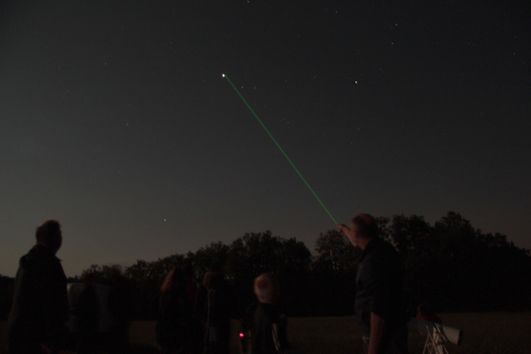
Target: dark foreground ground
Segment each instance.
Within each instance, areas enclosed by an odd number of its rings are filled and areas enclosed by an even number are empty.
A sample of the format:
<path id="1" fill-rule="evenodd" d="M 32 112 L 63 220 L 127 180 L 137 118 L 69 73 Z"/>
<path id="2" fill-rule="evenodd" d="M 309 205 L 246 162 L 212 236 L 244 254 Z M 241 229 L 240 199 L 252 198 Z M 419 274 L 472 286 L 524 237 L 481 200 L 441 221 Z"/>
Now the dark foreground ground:
<path id="1" fill-rule="evenodd" d="M 452 326 L 460 328 L 464 331 L 463 343 L 460 347 L 452 346 L 448 347 L 451 353 L 500 354 L 505 353 L 510 354 L 514 353 L 525 354 L 531 353 L 531 313 L 467 313 L 465 314 L 446 314 L 442 316 L 445 323 Z M 291 318 L 289 324 L 289 335 L 294 346 L 304 354 L 351 354 L 358 353 L 360 349 L 359 340 L 360 333 L 350 317 L 327 317 L 323 318 Z M 130 340 L 135 353 L 156 353 L 155 344 L 154 322 L 133 322 L 130 331 Z M 410 340 L 410 353 L 421 353 L 422 338 L 411 331 Z M 5 324 L 0 322 L 0 354 L 6 354 L 5 347 Z"/>

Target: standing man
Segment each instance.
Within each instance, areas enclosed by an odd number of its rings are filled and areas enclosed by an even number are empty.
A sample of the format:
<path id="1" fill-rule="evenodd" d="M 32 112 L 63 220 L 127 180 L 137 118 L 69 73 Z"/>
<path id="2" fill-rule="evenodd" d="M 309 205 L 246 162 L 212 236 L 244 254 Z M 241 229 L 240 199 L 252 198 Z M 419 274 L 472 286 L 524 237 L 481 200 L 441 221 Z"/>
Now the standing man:
<path id="1" fill-rule="evenodd" d="M 402 277 L 399 256 L 392 246 L 378 237 L 378 228 L 375 220 L 370 214 L 361 214 L 353 217 L 351 227 L 344 225 L 338 225 L 338 230 L 351 242 L 354 247 L 359 247 L 362 251 L 361 261 L 358 266 L 356 280 L 355 313 L 365 330 L 364 343 L 369 354 L 407 354 L 407 334 L 406 319 L 402 296 Z"/>
<path id="2" fill-rule="evenodd" d="M 24 256 L 20 260 L 19 268 L 16 277 L 13 304 L 9 319 L 9 350 L 11 354 L 48 354 L 54 352 L 62 340 L 65 333 L 65 324 L 68 312 L 67 289 L 67 281 L 60 260 L 55 256 L 62 243 L 60 224 L 56 221 L 50 219 L 37 228 L 36 233 L 37 244 Z"/>

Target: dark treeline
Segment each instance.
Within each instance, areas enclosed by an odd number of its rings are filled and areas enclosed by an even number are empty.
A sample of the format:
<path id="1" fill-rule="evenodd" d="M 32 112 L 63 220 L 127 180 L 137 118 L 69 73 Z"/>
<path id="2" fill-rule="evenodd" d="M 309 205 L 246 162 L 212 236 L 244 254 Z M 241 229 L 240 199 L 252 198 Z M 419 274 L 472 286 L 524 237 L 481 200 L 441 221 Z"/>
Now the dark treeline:
<path id="1" fill-rule="evenodd" d="M 198 279 L 209 270 L 222 270 L 232 284 L 241 309 L 245 308 L 253 299 L 252 289 L 253 279 L 262 272 L 271 271 L 278 275 L 283 295 L 283 306 L 290 316 L 313 315 L 346 315 L 352 313 L 356 268 L 360 254 L 337 231 L 330 231 L 318 237 L 313 254 L 301 241 L 274 236 L 270 231 L 261 233 L 248 233 L 229 244 L 216 242 L 184 255 L 178 254 L 150 262 L 140 260 L 128 267 L 93 265 L 74 280 L 81 281 L 88 280 L 117 285 L 124 290 L 131 315 L 137 319 L 153 319 L 156 314 L 160 284 L 165 274 L 175 266 L 192 267 Z M 392 243 L 401 255 L 406 276 L 405 281 L 406 298 L 412 311 L 419 303 L 428 304 L 437 311 L 476 311 L 529 309 L 531 305 L 531 258 L 529 251 L 517 247 L 503 235 L 486 233 L 473 227 L 470 222 L 457 213 L 451 212 L 433 224 L 426 222 L 423 217 L 398 215 L 391 218 L 378 218 L 382 237 Z M 13 279 L 0 277 L 0 316 L 5 317 L 9 307 Z"/>

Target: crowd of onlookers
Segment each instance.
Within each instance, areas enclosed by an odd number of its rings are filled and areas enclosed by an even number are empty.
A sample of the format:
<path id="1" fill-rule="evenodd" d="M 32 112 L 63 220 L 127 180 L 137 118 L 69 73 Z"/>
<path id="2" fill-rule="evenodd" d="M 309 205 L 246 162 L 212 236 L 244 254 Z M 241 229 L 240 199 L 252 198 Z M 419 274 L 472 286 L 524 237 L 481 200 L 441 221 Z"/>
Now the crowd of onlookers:
<path id="1" fill-rule="evenodd" d="M 37 244 L 21 258 L 16 277 L 12 308 L 9 318 L 9 350 L 11 354 L 53 354 L 65 347 L 82 354 L 103 353 L 124 354 L 128 352 L 128 325 L 127 288 L 115 282 L 105 286 L 89 279 L 80 284 L 72 284 L 68 290 L 67 280 L 60 261 L 56 255 L 62 244 L 61 226 L 57 221 L 50 220 L 38 227 L 36 233 Z M 228 354 L 231 331 L 231 318 L 240 318 L 242 325 L 239 335 L 241 352 L 257 354 L 284 354 L 290 351 L 286 330 L 286 318 L 279 309 L 280 288 L 272 273 L 263 273 L 254 279 L 255 305 L 246 311 L 238 311 L 234 295 L 223 274 L 215 271 L 207 272 L 198 285 L 191 269 L 176 267 L 166 275 L 161 285 L 156 330 L 159 349 L 164 354 Z M 407 317 L 402 296 L 402 273 L 399 256 L 394 248 L 379 237 L 376 220 L 368 214 L 360 214 L 352 219 L 352 225 L 338 225 L 338 231 L 354 245 L 362 250 L 355 281 L 356 289 L 354 299 L 356 317 L 364 329 L 363 341 L 368 354 L 407 353 Z"/>
<path id="2" fill-rule="evenodd" d="M 160 287 L 159 307 L 156 325 L 157 345 L 163 354 L 180 353 L 204 353 L 221 354 L 228 353 L 231 331 L 231 319 L 239 319 L 241 324 L 237 336 L 241 351 L 245 353 L 278 353 L 288 348 L 286 329 L 286 319 L 278 307 L 280 292 L 274 276 L 269 273 L 265 273 L 256 278 L 254 286 L 257 303 L 242 313 L 236 301 L 232 290 L 222 272 L 210 271 L 205 274 L 200 285 L 196 281 L 195 276 L 191 269 L 175 267 L 165 276 Z M 120 291 L 119 287 L 106 285 L 89 279 L 83 282 L 70 284 L 68 293 L 70 310 L 68 325 L 70 346 L 79 354 L 97 353 L 105 351 L 120 353 L 127 351 L 128 342 L 127 333 L 128 322 L 127 305 L 127 295 Z"/>
<path id="3" fill-rule="evenodd" d="M 56 255 L 62 244 L 62 236 L 59 223 L 55 221 L 47 221 L 36 230 L 37 244 L 21 259 L 15 283 L 12 309 L 9 318 L 9 350 L 11 354 L 51 354 L 66 349 L 81 354 L 109 353 L 124 354 L 129 351 L 128 328 L 129 324 L 128 289 L 120 284 L 102 284 L 89 277 L 82 282 L 68 284 L 61 264 Z M 191 269 L 175 267 L 165 276 L 161 285 L 156 330 L 158 347 L 163 354 L 228 354 L 231 331 L 231 318 L 241 319 L 241 329 L 238 334 L 241 351 L 245 353 L 264 354 L 280 353 L 288 349 L 285 318 L 279 310 L 278 303 L 280 294 L 278 285 L 272 273 L 264 273 L 256 278 L 254 286 L 256 305 L 246 311 L 239 310 L 233 293 L 222 272 L 214 271 L 207 272 L 199 285 Z"/>
<path id="4" fill-rule="evenodd" d="M 254 289 L 258 303 L 242 315 L 238 314 L 235 298 L 222 273 L 218 272 L 210 272 L 206 273 L 200 286 L 196 288 L 192 272 L 174 269 L 166 277 L 162 285 L 161 290 L 159 314 L 157 324 L 157 337 L 159 345 L 163 353 L 205 353 L 220 354 L 228 352 L 230 336 L 230 324 L 231 318 L 242 317 L 242 327 L 238 334 L 242 351 L 256 353 L 276 353 L 288 347 L 286 332 L 285 320 L 278 308 L 279 289 L 274 276 L 268 273 L 261 275 L 255 279 Z"/>

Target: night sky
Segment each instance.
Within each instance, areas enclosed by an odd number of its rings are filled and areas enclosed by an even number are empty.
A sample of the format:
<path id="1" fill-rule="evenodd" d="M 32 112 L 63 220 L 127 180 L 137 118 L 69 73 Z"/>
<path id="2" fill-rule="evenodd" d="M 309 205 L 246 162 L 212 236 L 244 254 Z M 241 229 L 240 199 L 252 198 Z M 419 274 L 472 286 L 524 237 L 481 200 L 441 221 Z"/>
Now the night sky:
<path id="1" fill-rule="evenodd" d="M 0 274 L 14 275 L 19 257 L 34 243 L 34 228 L 45 219 L 56 218 L 63 224 L 65 243 L 59 255 L 69 276 L 76 274 L 91 264 L 130 264 L 137 259 L 151 260 L 178 252 L 185 252 L 218 240 L 228 242 L 250 231 L 272 230 L 274 234 L 301 239 L 312 249 L 317 236 L 334 226 L 221 76 L 225 71 L 246 96 L 338 219 L 346 222 L 351 215 L 365 211 L 384 216 L 417 213 L 432 221 L 453 209 L 484 230 L 504 232 L 519 246 L 531 248 L 531 98 L 531 7 L 528 1 L 380 1 L 200 0 L 178 1 L 99 0 L 11 1 L 0 2 Z"/>

